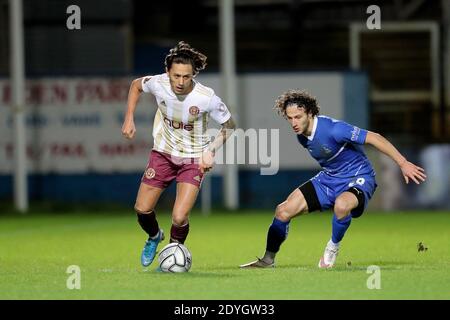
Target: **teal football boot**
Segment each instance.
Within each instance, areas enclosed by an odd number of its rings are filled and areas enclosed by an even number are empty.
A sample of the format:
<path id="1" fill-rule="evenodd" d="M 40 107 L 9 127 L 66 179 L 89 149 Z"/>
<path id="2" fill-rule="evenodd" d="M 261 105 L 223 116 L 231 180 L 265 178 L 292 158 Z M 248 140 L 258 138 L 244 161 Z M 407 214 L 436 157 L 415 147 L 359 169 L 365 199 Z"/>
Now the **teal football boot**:
<path id="1" fill-rule="evenodd" d="M 149 266 L 153 261 L 156 255 L 156 253 L 157 247 L 160 242 L 164 240 L 164 231 L 160 228 L 158 235 L 155 239 L 148 239 L 146 242 L 141 255 L 141 264 L 145 267 Z"/>

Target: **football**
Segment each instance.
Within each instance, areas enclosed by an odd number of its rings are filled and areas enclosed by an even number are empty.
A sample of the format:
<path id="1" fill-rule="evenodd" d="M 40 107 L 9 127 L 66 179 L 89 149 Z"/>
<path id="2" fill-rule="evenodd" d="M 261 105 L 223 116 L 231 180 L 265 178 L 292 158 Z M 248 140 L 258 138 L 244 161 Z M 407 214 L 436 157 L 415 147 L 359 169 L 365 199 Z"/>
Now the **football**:
<path id="1" fill-rule="evenodd" d="M 191 268 L 192 262 L 192 256 L 189 250 L 185 245 L 178 243 L 170 243 L 163 248 L 160 252 L 158 258 L 159 266 L 162 272 L 174 272 L 172 273 L 187 272 Z"/>

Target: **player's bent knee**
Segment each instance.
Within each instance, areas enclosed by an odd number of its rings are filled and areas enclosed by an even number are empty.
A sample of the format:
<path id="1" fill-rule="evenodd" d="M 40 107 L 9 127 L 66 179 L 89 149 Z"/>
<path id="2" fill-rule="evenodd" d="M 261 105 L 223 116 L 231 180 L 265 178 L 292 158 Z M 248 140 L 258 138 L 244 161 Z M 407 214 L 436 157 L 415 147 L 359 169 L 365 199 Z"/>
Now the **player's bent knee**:
<path id="1" fill-rule="evenodd" d="M 149 214 L 153 212 L 153 209 L 150 209 L 146 208 L 143 206 L 136 203 L 134 207 L 134 211 L 139 214 Z"/>
<path id="2" fill-rule="evenodd" d="M 279 220 L 285 222 L 289 221 L 292 218 L 296 215 L 296 212 L 291 212 L 291 210 L 289 210 L 289 206 L 287 201 L 285 201 L 277 206 L 275 212 L 275 217 Z"/>
<path id="3" fill-rule="evenodd" d="M 174 225 L 181 226 L 186 225 L 184 224 L 188 223 L 188 217 L 189 213 L 185 213 L 181 214 L 179 213 L 177 214 L 173 214 L 172 217 L 172 222 Z"/>
<path id="4" fill-rule="evenodd" d="M 351 207 L 350 209 L 350 205 L 347 201 L 337 198 L 334 207 L 334 212 L 336 215 L 338 219 L 344 218 L 346 216 L 350 213 Z"/>

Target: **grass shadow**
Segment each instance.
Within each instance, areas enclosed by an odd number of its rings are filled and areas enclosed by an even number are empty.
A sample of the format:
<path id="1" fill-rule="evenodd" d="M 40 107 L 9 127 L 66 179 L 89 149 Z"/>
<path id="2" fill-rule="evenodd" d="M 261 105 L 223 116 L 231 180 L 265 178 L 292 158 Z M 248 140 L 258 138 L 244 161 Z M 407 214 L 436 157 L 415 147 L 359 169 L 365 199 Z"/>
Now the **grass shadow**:
<path id="1" fill-rule="evenodd" d="M 232 278 L 241 276 L 238 274 L 224 273 L 214 272 L 196 271 L 192 271 L 180 273 L 162 272 L 160 272 L 155 270 L 153 271 L 149 271 L 145 272 L 148 273 L 154 276 L 163 277 L 172 276 L 190 278 L 203 278 L 201 279 L 208 278 Z"/>

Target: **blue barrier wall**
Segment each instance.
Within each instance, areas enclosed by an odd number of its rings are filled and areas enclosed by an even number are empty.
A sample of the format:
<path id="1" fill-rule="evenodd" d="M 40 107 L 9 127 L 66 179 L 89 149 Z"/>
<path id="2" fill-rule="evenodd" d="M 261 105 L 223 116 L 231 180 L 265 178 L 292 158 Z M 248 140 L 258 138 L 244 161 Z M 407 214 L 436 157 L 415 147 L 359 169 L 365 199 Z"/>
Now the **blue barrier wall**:
<path id="1" fill-rule="evenodd" d="M 114 203 L 133 207 L 140 181 L 141 173 L 135 174 L 108 174 L 64 175 L 60 174 L 42 175 L 29 175 L 28 180 L 29 197 L 31 201 L 50 201 L 76 205 L 92 203 Z M 239 172 L 240 203 L 242 208 L 273 208 L 287 197 L 294 189 L 314 175 L 318 171 L 310 170 L 284 170 L 273 176 L 261 176 L 259 171 L 244 171 Z M 214 207 L 221 207 L 223 202 L 222 176 L 211 176 L 212 203 Z M 0 179 L 0 201 L 7 201 L 13 198 L 13 184 L 12 177 L 2 175 Z M 157 206 L 164 208 L 172 207 L 176 191 L 174 182 L 164 193 Z M 196 205 L 200 206 L 201 193 Z"/>

